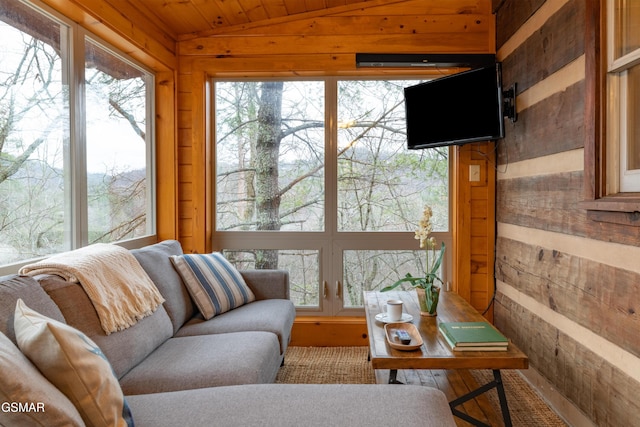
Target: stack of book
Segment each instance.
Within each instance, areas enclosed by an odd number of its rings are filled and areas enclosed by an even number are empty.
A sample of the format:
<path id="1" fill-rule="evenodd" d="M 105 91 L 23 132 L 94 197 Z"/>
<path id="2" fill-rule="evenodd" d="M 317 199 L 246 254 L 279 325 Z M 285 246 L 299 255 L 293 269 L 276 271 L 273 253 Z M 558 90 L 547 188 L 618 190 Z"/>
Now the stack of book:
<path id="1" fill-rule="evenodd" d="M 508 339 L 487 322 L 444 322 L 439 324 L 439 331 L 454 351 L 506 351 L 508 346 Z"/>

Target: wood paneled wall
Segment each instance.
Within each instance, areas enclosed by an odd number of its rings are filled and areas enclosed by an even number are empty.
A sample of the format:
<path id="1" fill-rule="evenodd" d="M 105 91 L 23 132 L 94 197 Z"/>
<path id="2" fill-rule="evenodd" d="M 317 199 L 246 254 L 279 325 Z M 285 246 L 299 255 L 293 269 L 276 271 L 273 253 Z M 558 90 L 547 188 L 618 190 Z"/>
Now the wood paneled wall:
<path id="1" fill-rule="evenodd" d="M 116 0 L 42 0 L 42 2 L 118 48 L 152 69 L 157 70 L 177 70 L 176 44 L 174 38 L 151 17 L 142 14 L 139 10 L 128 3 Z"/>
<path id="2" fill-rule="evenodd" d="M 204 252 L 211 249 L 212 206 L 211 145 L 209 130 L 209 82 L 212 77 L 316 76 L 321 75 L 368 76 L 438 75 L 459 70 L 443 69 L 358 69 L 355 63 L 355 53 L 495 53 L 495 21 L 490 0 L 371 0 L 365 5 L 350 5 L 289 17 L 272 20 L 265 24 L 245 24 L 197 35 L 181 35 L 176 43 L 168 29 L 125 2 L 113 0 L 44 0 L 48 5 L 79 23 L 157 72 L 157 120 L 158 232 L 160 239 L 179 238 L 186 252 Z M 454 215 L 459 219 L 454 223 L 455 242 L 458 264 L 454 265 L 453 288 L 465 296 L 478 310 L 483 311 L 491 301 L 494 285 L 491 271 L 494 235 L 494 168 L 491 146 L 479 144 L 473 149 L 454 149 Z M 469 163 L 481 166 L 481 181 L 471 183 L 467 180 Z"/>
<path id="3" fill-rule="evenodd" d="M 356 69 L 355 53 L 495 53 L 495 19 L 492 14 L 490 1 L 450 0 L 408 0 L 389 3 L 372 1 L 365 7 L 346 6 L 333 10 L 332 14 L 309 13 L 298 17 L 278 20 L 267 25 L 244 25 L 198 37 L 186 37 L 178 43 L 180 66 L 179 95 L 180 239 L 186 251 L 201 252 L 211 250 L 211 216 L 212 195 L 208 154 L 210 150 L 206 126 L 207 80 L 212 77 L 316 76 L 321 75 L 436 75 L 452 70 Z M 459 258 L 461 274 L 454 277 L 453 288 L 462 292 L 481 311 L 486 308 L 493 294 L 494 282 L 490 267 L 493 263 L 494 223 L 494 174 L 486 156 L 476 154 L 488 147 L 480 146 L 474 152 L 470 149 L 455 157 L 461 164 L 454 164 L 452 173 L 456 174 L 459 168 L 468 172 L 469 162 L 482 166 L 482 182 L 469 184 L 468 178 L 454 180 L 459 189 L 453 192 L 466 200 L 458 206 L 467 221 L 453 226 L 459 231 L 455 246 L 464 248 Z"/>
<path id="4" fill-rule="evenodd" d="M 453 289 L 489 320 L 493 320 L 493 300 L 495 283 L 493 274 L 495 235 L 495 212 L 496 170 L 495 143 L 478 143 L 453 148 L 453 186 L 452 191 L 453 201 L 453 221 L 454 257 L 456 264 L 453 270 Z M 471 180 L 470 173 L 470 166 L 479 167 L 479 176 Z"/>
<path id="5" fill-rule="evenodd" d="M 640 228 L 593 221 L 579 205 L 585 196 L 584 186 L 585 94 L 585 65 L 586 13 L 584 0 L 561 0 L 533 1 L 507 0 L 499 3 L 497 14 L 498 57 L 503 63 L 504 86 L 518 82 L 518 121 L 507 129 L 507 137 L 498 143 L 496 276 L 498 287 L 494 321 L 530 357 L 530 366 L 540 374 L 542 388 L 558 392 L 569 400 L 556 407 L 581 419 L 574 424 L 606 426 L 640 425 L 640 408 L 636 397 L 640 389 L 640 262 Z"/>

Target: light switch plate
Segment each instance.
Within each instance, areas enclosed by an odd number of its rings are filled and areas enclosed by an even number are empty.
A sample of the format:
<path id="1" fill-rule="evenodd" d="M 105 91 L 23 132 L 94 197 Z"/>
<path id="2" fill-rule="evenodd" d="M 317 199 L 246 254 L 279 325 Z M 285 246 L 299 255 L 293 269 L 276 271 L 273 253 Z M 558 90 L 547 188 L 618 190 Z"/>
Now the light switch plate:
<path id="1" fill-rule="evenodd" d="M 479 182 L 480 180 L 480 165 L 475 164 L 471 164 L 470 166 L 469 164 L 469 181 L 472 182 Z"/>

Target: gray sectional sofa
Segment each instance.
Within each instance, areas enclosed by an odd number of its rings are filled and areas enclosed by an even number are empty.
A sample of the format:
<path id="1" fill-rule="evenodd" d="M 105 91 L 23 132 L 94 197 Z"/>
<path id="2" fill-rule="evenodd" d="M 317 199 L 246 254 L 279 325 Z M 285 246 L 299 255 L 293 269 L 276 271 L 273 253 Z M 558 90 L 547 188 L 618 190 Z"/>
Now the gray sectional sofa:
<path id="1" fill-rule="evenodd" d="M 242 276 L 255 295 L 255 301 L 206 320 L 199 313 L 169 257 L 183 253 L 178 241 L 166 241 L 131 251 L 166 300 L 153 314 L 142 319 L 129 328 L 106 335 L 101 326 L 95 310 L 82 286 L 53 275 L 27 276 L 15 275 L 0 277 L 0 331 L 15 344 L 14 313 L 18 298 L 36 312 L 81 331 L 97 344 L 111 366 L 128 404 L 136 426 L 295 426 L 304 425 L 387 426 L 395 423 L 405 426 L 455 426 L 446 398 L 442 392 L 426 387 L 382 385 L 314 385 L 272 384 L 285 358 L 296 310 L 288 297 L 288 274 L 283 271 L 242 271 Z M 33 425 L 48 425 L 46 413 L 29 415 Z M 15 413 L 0 411 L 0 425 L 10 425 Z M 9 399 L 12 390 L 0 390 L 0 399 Z M 0 349 L 0 374 L 9 374 L 3 368 L 2 349 Z"/>

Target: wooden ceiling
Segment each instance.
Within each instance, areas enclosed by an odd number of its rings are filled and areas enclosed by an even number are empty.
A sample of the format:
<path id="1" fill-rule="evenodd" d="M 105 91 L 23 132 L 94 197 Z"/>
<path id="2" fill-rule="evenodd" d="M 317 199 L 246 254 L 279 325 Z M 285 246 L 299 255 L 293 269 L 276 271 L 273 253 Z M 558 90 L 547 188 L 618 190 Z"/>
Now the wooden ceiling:
<path id="1" fill-rule="evenodd" d="M 223 32 L 227 29 L 233 27 L 258 24 L 268 21 L 284 19 L 297 15 L 318 12 L 325 13 L 334 9 L 338 12 L 348 8 L 355 8 L 366 3 L 373 5 L 397 2 L 399 0 L 128 0 L 131 6 L 143 14 L 157 18 L 157 22 L 167 33 L 176 38 L 186 35 L 199 35 Z"/>

